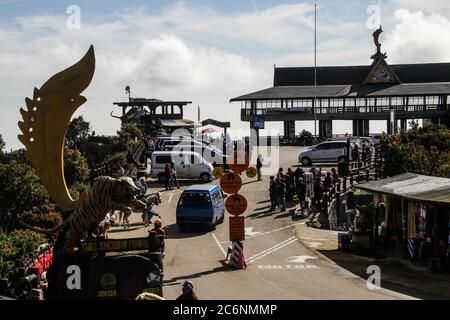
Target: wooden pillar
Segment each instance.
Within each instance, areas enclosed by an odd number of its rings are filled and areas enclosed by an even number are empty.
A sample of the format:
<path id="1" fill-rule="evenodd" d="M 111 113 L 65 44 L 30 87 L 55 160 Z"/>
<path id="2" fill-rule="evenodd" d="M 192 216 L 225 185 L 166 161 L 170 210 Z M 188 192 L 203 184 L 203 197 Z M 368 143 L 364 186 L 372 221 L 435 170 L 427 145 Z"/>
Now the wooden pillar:
<path id="1" fill-rule="evenodd" d="M 407 246 L 408 240 L 408 234 L 407 230 L 408 220 L 408 202 L 406 199 L 402 199 L 402 240 L 403 256 L 406 260 L 408 257 L 408 250 Z"/>

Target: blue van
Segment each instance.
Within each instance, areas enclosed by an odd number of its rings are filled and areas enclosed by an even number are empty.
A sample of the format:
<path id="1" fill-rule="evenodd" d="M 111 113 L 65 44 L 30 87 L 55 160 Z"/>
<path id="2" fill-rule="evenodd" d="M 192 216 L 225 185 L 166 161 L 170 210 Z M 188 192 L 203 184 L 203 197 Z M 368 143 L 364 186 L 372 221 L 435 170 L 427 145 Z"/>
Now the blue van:
<path id="1" fill-rule="evenodd" d="M 225 210 L 223 193 L 218 185 L 193 185 L 182 192 L 176 210 L 176 222 L 180 229 L 182 229 L 189 225 L 206 225 L 212 227 L 224 221 Z"/>

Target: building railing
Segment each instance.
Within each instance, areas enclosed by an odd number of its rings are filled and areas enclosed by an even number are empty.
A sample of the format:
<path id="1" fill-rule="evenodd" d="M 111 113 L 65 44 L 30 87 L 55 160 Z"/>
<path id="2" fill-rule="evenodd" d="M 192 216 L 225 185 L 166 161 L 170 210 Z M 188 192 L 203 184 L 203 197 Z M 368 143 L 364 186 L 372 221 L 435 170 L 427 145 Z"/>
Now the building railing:
<path id="1" fill-rule="evenodd" d="M 357 185 L 364 182 L 368 182 L 372 180 L 378 180 L 383 178 L 383 174 L 381 169 L 383 164 L 383 160 L 381 152 L 380 145 L 376 145 L 375 151 L 370 160 L 350 162 L 349 165 L 349 175 L 347 176 L 341 177 L 336 181 L 329 188 L 325 190 L 322 201 L 322 214 L 327 214 L 333 200 L 333 197 L 336 197 L 336 209 L 339 210 L 341 201 L 341 196 L 352 190 L 354 190 Z"/>
<path id="2" fill-rule="evenodd" d="M 437 111 L 443 111 L 450 110 L 449 105 L 445 104 L 421 104 L 417 105 L 399 105 L 367 106 L 346 106 L 316 107 L 314 113 L 314 109 L 310 107 L 277 108 L 264 108 L 264 107 L 255 109 L 246 107 L 241 109 L 241 116 L 264 115 L 274 115 L 295 113 L 298 114 L 304 113 L 305 114 L 343 114 L 366 113 L 389 113 L 391 109 L 399 112 L 414 112 Z"/>
<path id="3" fill-rule="evenodd" d="M 115 167 L 115 163 L 112 161 L 108 161 L 100 164 L 94 165 L 90 172 L 90 181 L 92 185 L 94 181 L 97 177 L 104 176 L 114 176 Z M 132 155 L 134 161 L 140 164 L 140 159 L 145 150 L 145 145 L 142 141 L 138 146 Z M 125 173 L 128 177 L 133 175 L 135 171 L 139 169 L 133 163 L 129 163 L 129 167 Z"/>

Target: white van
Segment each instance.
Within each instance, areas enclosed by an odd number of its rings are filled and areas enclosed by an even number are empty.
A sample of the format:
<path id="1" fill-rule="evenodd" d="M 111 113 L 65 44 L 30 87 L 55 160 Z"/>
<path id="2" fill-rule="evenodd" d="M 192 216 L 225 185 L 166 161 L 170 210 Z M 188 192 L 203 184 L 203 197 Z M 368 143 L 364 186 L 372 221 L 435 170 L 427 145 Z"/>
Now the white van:
<path id="1" fill-rule="evenodd" d="M 159 182 L 165 182 L 165 174 L 164 176 L 165 165 L 174 161 L 176 166 L 177 179 L 199 179 L 203 182 L 208 182 L 212 180 L 212 174 L 213 168 L 212 164 L 208 162 L 197 152 L 185 151 L 180 152 L 172 151 L 154 151 L 151 156 L 151 167 L 150 176 L 153 178 L 157 178 Z"/>

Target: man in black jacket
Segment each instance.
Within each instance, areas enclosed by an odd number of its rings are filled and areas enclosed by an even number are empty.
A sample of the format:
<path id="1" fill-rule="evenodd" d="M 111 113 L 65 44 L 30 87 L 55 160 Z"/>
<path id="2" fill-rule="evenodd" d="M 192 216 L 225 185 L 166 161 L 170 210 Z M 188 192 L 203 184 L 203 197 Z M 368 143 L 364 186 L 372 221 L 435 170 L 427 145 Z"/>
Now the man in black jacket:
<path id="1" fill-rule="evenodd" d="M 191 281 L 187 280 L 183 283 L 182 287 L 182 291 L 183 293 L 175 300 L 198 300 L 198 299 L 194 291 L 193 290 L 193 285 Z"/>

